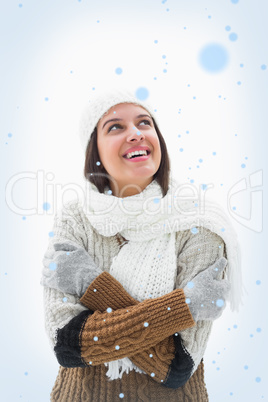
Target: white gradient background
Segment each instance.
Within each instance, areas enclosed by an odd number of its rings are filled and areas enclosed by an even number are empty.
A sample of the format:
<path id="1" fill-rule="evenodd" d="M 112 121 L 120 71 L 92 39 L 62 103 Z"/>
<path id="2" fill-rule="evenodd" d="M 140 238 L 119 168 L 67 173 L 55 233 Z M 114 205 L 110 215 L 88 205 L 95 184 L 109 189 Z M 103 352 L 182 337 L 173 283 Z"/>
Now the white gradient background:
<path id="1" fill-rule="evenodd" d="M 243 178 L 249 184 L 249 176 L 258 171 L 263 172 L 264 185 L 255 188 L 263 193 L 264 206 L 266 200 L 265 187 L 267 164 L 267 138 L 268 70 L 261 69 L 262 64 L 268 65 L 267 26 L 268 7 L 265 0 L 241 0 L 235 5 L 229 0 L 178 0 L 98 1 L 86 0 L 2 1 L 0 17 L 1 59 L 1 121 L 1 160 L 2 262 L 0 270 L 1 320 L 1 375 L 0 400 L 6 402 L 14 401 L 41 402 L 48 401 L 59 367 L 44 330 L 42 288 L 39 284 L 42 267 L 42 259 L 48 243 L 55 211 L 63 201 L 75 197 L 75 191 L 63 191 L 61 186 L 73 184 L 82 185 L 84 156 L 77 134 L 78 123 L 82 109 L 95 92 L 112 85 L 125 86 L 134 91 L 141 86 L 149 90 L 148 102 L 157 110 L 158 123 L 166 141 L 171 159 L 173 175 L 181 182 L 212 183 L 214 187 L 209 192 L 227 211 L 241 243 L 243 277 L 247 293 L 239 313 L 232 313 L 228 307 L 221 318 L 215 322 L 205 356 L 205 377 L 211 402 L 224 402 L 229 400 L 251 402 L 267 398 L 267 258 L 267 214 L 257 199 L 250 205 L 250 188 L 231 200 L 236 212 L 228 210 L 228 191 Z M 224 46 L 229 53 L 229 62 L 224 70 L 213 74 L 207 72 L 199 65 L 198 56 L 201 49 L 211 41 Z M 13 188 L 12 201 L 24 212 L 16 211 L 4 196 L 8 184 L 14 175 L 22 174 L 35 176 L 38 171 L 46 177 L 43 194 L 37 195 L 37 184 L 35 179 L 20 179 Z M 228 24 L 238 36 L 237 41 L 231 42 L 225 29 Z M 50 202 L 51 208 L 46 212 L 41 209 L 44 202 Z M 114 72 L 119 66 L 124 70 L 120 76 Z M 38 206 L 39 212 L 26 211 Z"/>

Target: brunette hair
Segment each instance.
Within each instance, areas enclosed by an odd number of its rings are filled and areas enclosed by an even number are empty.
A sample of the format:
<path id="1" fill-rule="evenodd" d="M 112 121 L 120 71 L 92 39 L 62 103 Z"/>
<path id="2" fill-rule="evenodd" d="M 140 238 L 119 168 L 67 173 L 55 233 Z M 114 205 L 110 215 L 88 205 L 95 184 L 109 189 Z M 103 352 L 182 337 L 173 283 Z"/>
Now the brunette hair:
<path id="1" fill-rule="evenodd" d="M 84 171 L 84 177 L 96 186 L 100 193 L 104 193 L 105 188 L 106 186 L 110 187 L 109 178 L 110 176 L 102 164 L 99 168 L 97 163 L 100 159 L 97 144 L 97 126 L 92 133 L 89 141 L 87 146 L 85 158 Z M 156 173 L 154 174 L 153 179 L 155 179 L 161 187 L 163 197 L 165 196 L 168 190 L 170 174 L 170 159 L 167 150 L 166 144 L 162 135 L 154 119 L 152 118 L 154 126 L 158 136 L 160 144 L 161 152 L 161 160 L 160 165 Z"/>

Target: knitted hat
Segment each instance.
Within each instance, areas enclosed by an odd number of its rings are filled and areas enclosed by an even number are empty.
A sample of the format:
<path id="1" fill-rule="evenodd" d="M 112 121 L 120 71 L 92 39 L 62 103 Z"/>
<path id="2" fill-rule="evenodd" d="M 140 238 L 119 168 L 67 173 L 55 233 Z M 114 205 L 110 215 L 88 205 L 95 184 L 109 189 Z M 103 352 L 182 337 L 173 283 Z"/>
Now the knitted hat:
<path id="1" fill-rule="evenodd" d="M 80 121 L 80 125 L 79 129 L 80 139 L 83 149 L 86 151 L 87 146 L 91 136 L 100 119 L 101 119 L 106 112 L 108 112 L 111 107 L 121 103 L 132 103 L 140 106 L 147 110 L 148 113 L 156 120 L 154 115 L 152 111 L 152 107 L 146 102 L 140 100 L 129 91 L 120 89 L 114 89 L 102 93 L 95 96 L 93 100 L 91 100 L 89 105 L 85 108 Z"/>

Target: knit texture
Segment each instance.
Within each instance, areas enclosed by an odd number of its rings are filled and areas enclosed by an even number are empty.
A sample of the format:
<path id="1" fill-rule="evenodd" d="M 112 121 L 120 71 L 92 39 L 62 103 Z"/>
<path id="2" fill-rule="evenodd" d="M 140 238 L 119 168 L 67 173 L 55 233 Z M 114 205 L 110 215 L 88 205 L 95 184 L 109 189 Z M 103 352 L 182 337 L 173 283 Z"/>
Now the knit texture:
<path id="1" fill-rule="evenodd" d="M 44 267 L 42 273 L 42 277 L 40 283 L 42 286 L 46 286 L 80 296 L 82 296 L 91 282 L 102 272 L 96 265 L 91 257 L 84 247 L 79 246 L 69 240 L 68 241 L 53 244 L 53 249 L 48 250 L 43 259 L 43 263 Z"/>
<path id="2" fill-rule="evenodd" d="M 109 306 L 105 312 L 89 310 L 82 312 L 71 320 L 69 324 L 57 330 L 57 336 L 56 345 L 54 349 L 57 357 L 60 364 L 66 367 L 84 367 L 87 363 L 91 365 L 98 365 L 107 361 L 119 359 L 126 356 L 130 357 L 143 350 L 153 346 L 166 337 L 174 333 L 194 325 L 195 323 L 192 318 L 188 305 L 185 302 L 185 296 L 182 289 L 177 289 L 172 292 L 157 299 L 144 301 L 126 309 L 120 309 L 113 311 Z M 99 276 L 103 277 L 100 283 L 106 280 L 106 285 L 117 281 L 107 273 L 104 273 Z M 97 280 L 94 281 L 95 291 L 101 288 Z M 117 294 L 121 288 L 117 285 Z M 92 295 L 94 299 L 94 291 L 91 289 Z"/>
<path id="3" fill-rule="evenodd" d="M 132 371 L 128 374 L 124 374 L 122 379 L 107 381 L 106 372 L 107 368 L 103 365 L 92 367 L 67 369 L 63 367 L 59 367 L 59 372 L 51 393 L 51 402 L 117 402 L 121 401 L 130 402 L 161 402 L 165 401 L 174 402 L 208 402 L 208 396 L 204 380 L 204 367 L 202 361 L 198 368 L 186 384 L 177 389 L 166 388 L 154 381 L 152 377 Z"/>
<path id="4" fill-rule="evenodd" d="M 82 357 L 86 360 L 91 360 L 93 365 L 98 365 L 105 362 L 119 359 L 126 356 L 130 357 L 138 352 L 142 349 L 147 349 L 173 333 L 187 328 L 195 324 L 192 318 L 188 307 L 185 301 L 184 293 L 182 289 L 177 289 L 172 292 L 157 299 L 151 300 L 147 300 L 135 306 L 131 306 L 126 309 L 115 310 L 113 314 L 107 312 L 103 313 L 96 311 L 92 320 L 87 320 L 83 329 L 81 340 L 82 348 Z"/>
<path id="5" fill-rule="evenodd" d="M 183 347 L 180 334 L 177 331 L 174 336 L 170 336 L 161 341 L 154 346 L 139 353 L 131 356 L 131 360 L 148 375 L 153 375 L 155 381 L 159 382 L 172 388 L 177 388 L 184 384 L 190 377 L 194 363 L 190 355 L 186 353 Z M 108 308 L 117 309 L 139 304 L 135 299 L 131 298 L 119 282 L 112 277 L 108 273 L 104 272 L 89 286 L 81 301 L 87 308 L 95 310 L 98 305 L 102 312 Z M 189 327 L 195 324 L 188 314 L 188 325 L 185 321 L 187 315 L 181 319 Z M 187 310 L 187 306 L 182 299 L 181 306 L 181 312 Z"/>
<path id="6" fill-rule="evenodd" d="M 97 366 L 77 367 L 61 367 L 55 386 L 51 395 L 52 400 L 64 401 L 93 400 L 117 400 L 117 390 L 124 390 L 126 400 L 132 401 L 143 400 L 165 400 L 173 395 L 176 400 L 207 401 L 201 362 L 204 353 L 211 328 L 211 322 L 198 322 L 195 326 L 180 331 L 182 349 L 191 356 L 195 366 L 192 371 L 190 379 L 181 387 L 177 389 L 166 388 L 149 375 L 133 370 L 123 373 L 121 380 L 108 381 L 107 374 L 108 369 L 103 363 Z M 83 207 L 78 202 L 71 202 L 63 209 L 57 212 L 53 229 L 54 235 L 49 247 L 53 246 L 53 242 L 71 240 L 87 250 L 102 271 L 109 272 L 113 261 L 128 243 L 120 234 L 106 237 L 101 235 L 90 224 Z M 211 265 L 221 256 L 227 256 L 224 242 L 222 238 L 208 229 L 197 226 L 198 232 L 193 233 L 188 229 L 176 232 L 175 239 L 175 251 L 177 268 L 173 288 L 182 288 L 199 272 Z M 68 326 L 74 318 L 85 312 L 85 318 L 90 312 L 86 307 L 82 305 L 78 297 L 63 293 L 48 287 L 44 287 L 45 325 L 52 348 L 56 347 L 58 330 Z M 174 341 L 166 344 L 164 338 L 151 348 L 160 348 L 159 344 L 163 341 L 163 347 L 174 356 L 175 344 L 175 334 L 170 336 Z M 137 355 L 144 353 L 144 348 L 134 356 L 138 356 L 136 361 L 137 367 L 142 358 Z M 143 365 L 145 371 L 150 363 L 146 362 Z M 162 362 L 166 366 L 172 359 L 170 355 L 168 362 Z M 129 295 L 130 304 L 133 297 Z M 118 309 L 123 308 L 118 305 Z"/>

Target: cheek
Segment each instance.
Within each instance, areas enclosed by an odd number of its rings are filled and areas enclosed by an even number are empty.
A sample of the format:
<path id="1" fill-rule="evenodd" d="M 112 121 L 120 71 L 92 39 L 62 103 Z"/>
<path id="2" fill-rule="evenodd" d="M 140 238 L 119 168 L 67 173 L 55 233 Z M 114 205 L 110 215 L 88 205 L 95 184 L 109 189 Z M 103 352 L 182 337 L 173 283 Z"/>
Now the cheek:
<path id="1" fill-rule="evenodd" d="M 155 145 L 156 155 L 157 159 L 157 163 L 160 164 L 161 162 L 162 156 L 160 143 L 158 139 L 157 138 Z"/>
<path id="2" fill-rule="evenodd" d="M 108 140 L 104 141 L 100 141 L 98 144 L 99 155 L 103 162 L 107 164 L 115 158 L 118 157 L 120 148 L 118 142 L 119 141 L 111 140 Z"/>
<path id="3" fill-rule="evenodd" d="M 154 139 L 152 139 L 152 141 L 155 152 L 159 154 L 160 156 L 161 154 L 161 150 L 160 143 L 158 137 L 154 137 Z"/>
<path id="4" fill-rule="evenodd" d="M 107 159 L 107 155 L 106 148 L 107 150 L 105 143 L 102 141 L 98 141 L 97 145 L 98 147 L 98 151 L 100 160 L 104 163 L 105 163 Z"/>

